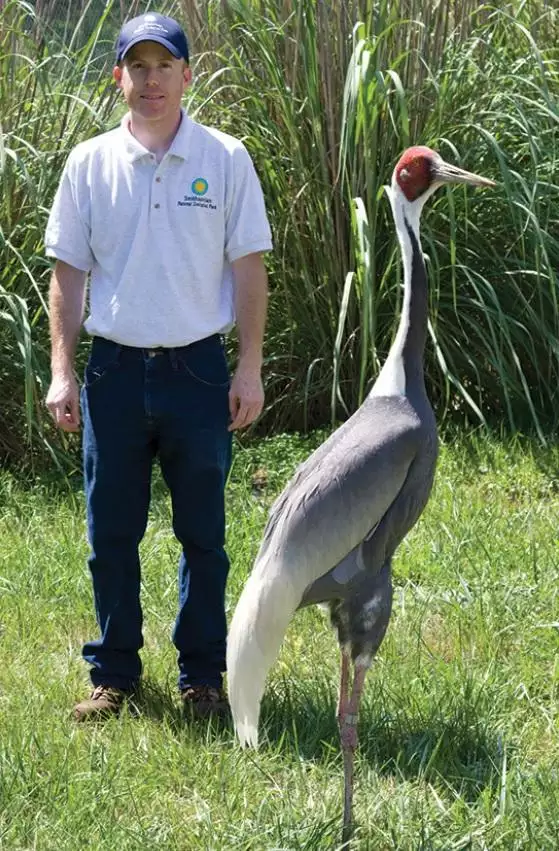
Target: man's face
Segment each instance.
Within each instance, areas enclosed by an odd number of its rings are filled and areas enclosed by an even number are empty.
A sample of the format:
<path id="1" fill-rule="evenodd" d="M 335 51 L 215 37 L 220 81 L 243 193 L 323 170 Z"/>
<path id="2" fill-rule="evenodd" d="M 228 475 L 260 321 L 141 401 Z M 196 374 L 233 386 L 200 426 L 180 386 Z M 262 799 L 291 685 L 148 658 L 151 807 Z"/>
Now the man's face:
<path id="1" fill-rule="evenodd" d="M 127 104 L 131 111 L 145 120 L 159 120 L 170 115 L 177 114 L 180 109 L 182 95 L 191 81 L 192 75 L 191 70 L 182 59 L 177 59 L 162 45 L 156 42 L 146 41 L 133 46 L 127 54 L 121 66 L 116 66 L 113 70 L 113 78 L 122 90 Z"/>

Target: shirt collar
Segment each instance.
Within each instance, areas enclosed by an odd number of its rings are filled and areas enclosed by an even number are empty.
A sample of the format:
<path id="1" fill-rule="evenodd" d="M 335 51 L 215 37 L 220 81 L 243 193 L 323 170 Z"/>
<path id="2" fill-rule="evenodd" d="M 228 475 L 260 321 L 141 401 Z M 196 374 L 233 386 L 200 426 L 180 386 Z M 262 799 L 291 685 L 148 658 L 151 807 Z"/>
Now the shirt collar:
<path id="1" fill-rule="evenodd" d="M 194 123 L 192 119 L 188 116 L 184 108 L 181 108 L 181 113 L 182 119 L 176 134 L 167 154 L 176 156 L 186 161 L 189 154 L 189 147 L 190 139 Z"/>
<path id="2" fill-rule="evenodd" d="M 166 155 L 167 156 L 175 156 L 185 160 L 189 152 L 189 142 L 194 122 L 187 114 L 183 107 L 181 110 L 181 121 L 176 134 Z M 129 162 L 135 162 L 145 157 L 151 157 L 150 153 L 132 134 L 129 127 L 130 113 L 128 113 L 122 118 L 120 127 L 124 146 L 125 156 Z"/>

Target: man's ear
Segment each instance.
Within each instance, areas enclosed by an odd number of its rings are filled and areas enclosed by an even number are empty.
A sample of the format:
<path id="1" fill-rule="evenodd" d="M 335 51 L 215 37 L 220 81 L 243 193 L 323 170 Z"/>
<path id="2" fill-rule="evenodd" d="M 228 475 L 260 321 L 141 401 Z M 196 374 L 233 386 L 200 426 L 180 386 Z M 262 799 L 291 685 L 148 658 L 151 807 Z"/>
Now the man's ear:
<path id="1" fill-rule="evenodd" d="M 189 65 L 185 62 L 183 70 L 183 75 L 184 87 L 185 89 L 191 84 L 192 80 L 192 71 Z"/>
<path id="2" fill-rule="evenodd" d="M 122 68 L 120 65 L 116 65 L 113 69 L 112 75 L 114 80 L 116 83 L 118 88 L 121 88 L 122 76 Z"/>

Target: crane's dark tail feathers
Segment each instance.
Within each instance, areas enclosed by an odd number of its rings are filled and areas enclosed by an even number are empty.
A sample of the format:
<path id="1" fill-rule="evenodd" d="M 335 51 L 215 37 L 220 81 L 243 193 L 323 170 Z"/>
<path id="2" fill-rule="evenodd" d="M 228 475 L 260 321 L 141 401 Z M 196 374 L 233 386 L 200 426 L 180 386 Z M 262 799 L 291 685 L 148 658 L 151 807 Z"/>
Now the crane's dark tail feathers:
<path id="1" fill-rule="evenodd" d="M 228 692 L 236 733 L 242 746 L 258 747 L 258 723 L 261 703 L 267 675 L 278 654 L 289 623 L 301 599 L 301 595 L 279 568 L 277 570 L 256 572 L 250 576 L 237 604 L 230 627 L 227 645 Z"/>

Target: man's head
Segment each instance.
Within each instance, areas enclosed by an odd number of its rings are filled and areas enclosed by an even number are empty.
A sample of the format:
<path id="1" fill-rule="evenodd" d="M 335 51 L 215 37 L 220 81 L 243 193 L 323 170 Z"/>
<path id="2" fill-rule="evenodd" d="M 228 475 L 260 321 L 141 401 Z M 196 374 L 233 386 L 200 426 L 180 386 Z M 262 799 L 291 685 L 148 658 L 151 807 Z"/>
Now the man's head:
<path id="1" fill-rule="evenodd" d="M 146 41 L 152 41 L 160 44 L 164 47 L 177 59 L 183 59 L 187 64 L 189 60 L 189 51 L 186 36 L 182 28 L 174 19 L 155 13 L 147 13 L 125 23 L 120 31 L 116 47 L 116 63 L 121 64 L 130 49 L 139 43 Z"/>
<path id="2" fill-rule="evenodd" d="M 140 118 L 144 121 L 173 121 L 180 113 L 182 95 L 193 77 L 188 63 L 189 56 L 187 41 L 184 32 L 177 22 L 172 19 L 154 13 L 143 15 L 128 22 L 122 27 L 117 43 L 117 64 L 113 70 L 113 76 L 136 120 Z"/>

